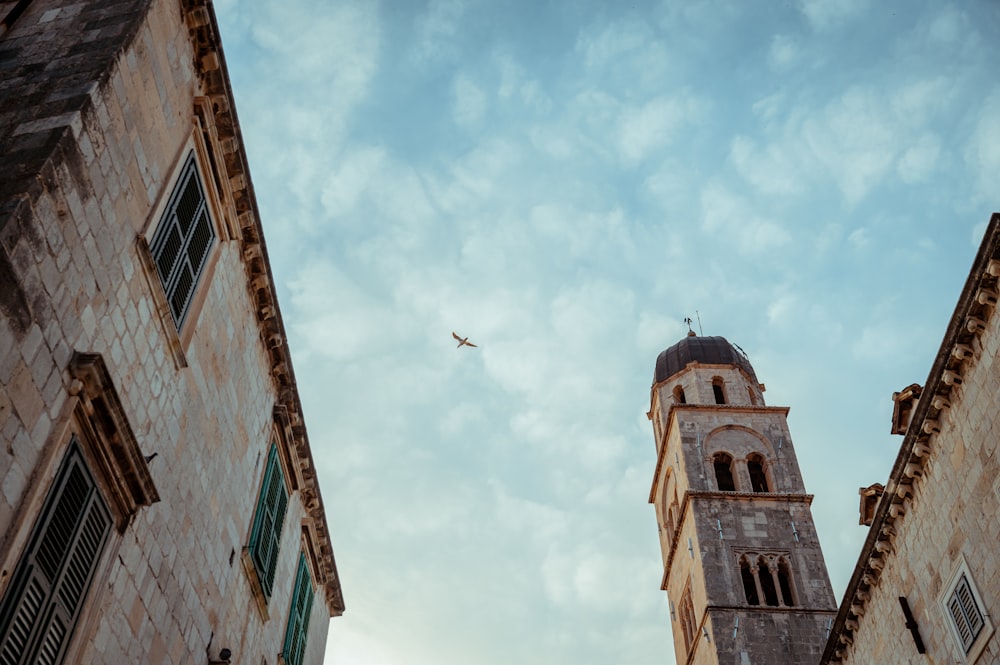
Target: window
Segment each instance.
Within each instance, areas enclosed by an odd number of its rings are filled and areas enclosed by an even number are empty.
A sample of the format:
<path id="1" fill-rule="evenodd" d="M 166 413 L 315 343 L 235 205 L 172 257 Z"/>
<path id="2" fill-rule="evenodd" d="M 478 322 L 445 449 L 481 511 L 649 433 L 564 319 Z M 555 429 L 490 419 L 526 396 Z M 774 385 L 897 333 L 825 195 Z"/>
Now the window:
<path id="1" fill-rule="evenodd" d="M 955 662 L 974 663 L 979 660 L 994 633 L 989 608 L 984 604 L 965 559 L 961 556 L 938 600 L 955 642 Z"/>
<path id="2" fill-rule="evenodd" d="M 209 216 L 203 188 L 199 178 L 193 152 L 183 169 L 153 238 L 150 249 L 176 325 L 180 328 L 190 308 L 197 284 L 207 261 L 215 236 L 214 228 Z"/>
<path id="3" fill-rule="evenodd" d="M 751 483 L 752 491 L 756 493 L 765 493 L 769 492 L 769 488 L 764 465 L 764 458 L 756 454 L 749 456 L 747 464 Z"/>
<path id="4" fill-rule="evenodd" d="M 250 541 L 249 551 L 265 600 L 270 598 L 276 569 L 282 525 L 288 502 L 288 496 L 276 445 L 272 444 L 268 455 L 262 488 L 258 499 Z"/>
<path id="5" fill-rule="evenodd" d="M 732 458 L 728 455 L 724 453 L 717 453 L 713 459 L 713 463 L 719 491 L 736 491 L 735 482 L 732 470 Z"/>
<path id="6" fill-rule="evenodd" d="M 683 592 L 679 606 L 680 622 L 685 645 L 685 652 L 690 652 L 693 645 L 697 627 L 695 623 L 695 616 L 691 596 L 690 585 L 688 585 Z"/>
<path id="7" fill-rule="evenodd" d="M 713 390 L 715 403 L 721 405 L 726 404 L 726 400 L 724 390 L 724 383 L 721 377 L 713 377 Z"/>
<path id="8" fill-rule="evenodd" d="M 112 527 L 112 517 L 83 458 L 75 436 L 45 501 L 43 509 L 0 605 L 0 661 L 5 665 L 55 665 L 61 663 Z"/>
<path id="9" fill-rule="evenodd" d="M 673 390 L 673 394 L 675 403 L 681 404 L 685 404 L 686 400 L 685 393 L 682 386 L 678 385 Z"/>
<path id="10" fill-rule="evenodd" d="M 282 656 L 286 665 L 301 665 L 306 644 L 309 618 L 314 594 L 304 553 L 300 554 L 289 618 L 284 643 Z"/>
<path id="11" fill-rule="evenodd" d="M 967 577 L 963 574 L 959 579 L 948 600 L 947 606 L 949 615 L 956 633 L 959 637 L 964 653 L 968 654 L 973 644 L 985 625 L 983 615 L 972 593 Z"/>
<path id="12" fill-rule="evenodd" d="M 746 600 L 749 605 L 757 606 L 761 605 L 757 589 L 756 570 L 752 568 L 746 556 L 741 556 L 740 561 L 741 577 L 743 584 Z"/>
<path id="13" fill-rule="evenodd" d="M 739 558 L 740 574 L 747 605 L 758 606 L 762 604 L 773 607 L 795 607 L 795 599 L 790 565 L 785 555 L 769 554 L 744 553 Z"/>

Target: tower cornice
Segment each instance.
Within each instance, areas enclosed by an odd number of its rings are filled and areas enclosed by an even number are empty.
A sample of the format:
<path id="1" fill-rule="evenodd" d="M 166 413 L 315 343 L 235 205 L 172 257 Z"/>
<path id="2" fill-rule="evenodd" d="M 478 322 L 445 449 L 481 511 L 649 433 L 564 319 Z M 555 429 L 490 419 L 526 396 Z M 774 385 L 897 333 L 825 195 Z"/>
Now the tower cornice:
<path id="1" fill-rule="evenodd" d="M 667 590 L 667 582 L 678 547 L 678 536 L 682 531 L 688 515 L 691 511 L 689 509 L 690 504 L 693 500 L 703 498 L 713 498 L 751 502 L 755 501 L 772 502 L 803 503 L 808 506 L 812 503 L 814 495 L 797 493 L 764 493 L 720 491 L 687 490 L 684 495 L 680 510 L 680 518 L 671 536 L 671 544 L 661 582 L 661 590 Z"/>
<path id="2" fill-rule="evenodd" d="M 758 414 L 769 413 L 780 415 L 787 417 L 791 407 L 783 406 L 757 406 L 751 405 L 739 406 L 728 404 L 723 405 L 709 404 L 672 404 L 669 408 L 666 425 L 663 429 L 662 439 L 659 443 L 655 468 L 648 503 L 654 503 L 667 447 L 666 442 L 675 423 L 675 412 L 679 410 L 693 412 L 714 412 Z M 652 419 L 652 410 L 646 415 Z"/>

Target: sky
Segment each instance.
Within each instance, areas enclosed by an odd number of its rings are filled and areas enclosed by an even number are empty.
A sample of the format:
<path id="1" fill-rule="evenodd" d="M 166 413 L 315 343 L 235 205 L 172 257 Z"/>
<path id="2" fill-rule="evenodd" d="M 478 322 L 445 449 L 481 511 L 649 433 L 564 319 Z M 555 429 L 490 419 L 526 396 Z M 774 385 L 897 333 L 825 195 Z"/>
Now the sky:
<path id="1" fill-rule="evenodd" d="M 655 358 L 687 333 L 686 316 L 704 335 L 721 335 L 745 349 L 772 405 L 790 406 L 789 423 L 836 595 L 846 587 L 866 533 L 858 524 L 858 488 L 886 480 L 901 440 L 889 434 L 892 392 L 925 380 L 990 214 L 1000 208 L 999 4 L 985 1 L 725 0 L 646 2 L 431 0 L 218 0 L 215 5 L 346 601 L 346 614 L 330 622 L 327 665 L 608 665 L 669 665 L 675 662 L 654 512 L 647 502 L 656 459 L 648 404 Z M 456 348 L 453 330 L 480 346 Z"/>

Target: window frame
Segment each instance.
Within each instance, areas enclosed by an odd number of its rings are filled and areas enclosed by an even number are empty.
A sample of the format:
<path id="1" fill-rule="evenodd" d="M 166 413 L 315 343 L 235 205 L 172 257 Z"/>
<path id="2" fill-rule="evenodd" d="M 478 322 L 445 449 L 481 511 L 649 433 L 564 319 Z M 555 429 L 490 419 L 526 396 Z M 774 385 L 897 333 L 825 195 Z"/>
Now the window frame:
<path id="1" fill-rule="evenodd" d="M 290 504 L 291 495 L 278 449 L 278 444 L 272 441 L 269 447 L 263 475 L 255 506 L 247 548 L 247 554 L 255 573 L 255 578 L 265 605 L 270 601 L 280 553 L 281 537 Z M 277 500 L 277 505 L 270 505 L 270 498 L 273 491 L 278 492 L 272 496 Z"/>
<path id="2" fill-rule="evenodd" d="M 289 607 L 288 619 L 282 648 L 281 659 L 285 665 L 301 665 L 307 644 L 309 625 L 315 593 L 305 552 L 300 551 L 293 591 Z"/>
<path id="3" fill-rule="evenodd" d="M 28 587 L 34 583 L 37 592 L 42 575 L 49 586 L 39 602 L 34 616 L 26 619 L 31 626 L 19 653 L 7 654 L 18 658 L 17 663 L 50 663 L 54 665 L 72 660 L 74 639 L 88 622 L 86 608 L 99 585 L 94 582 L 105 572 L 107 558 L 116 537 L 116 515 L 102 488 L 98 470 L 92 468 L 79 438 L 74 432 L 59 464 L 58 468 L 32 524 L 27 544 L 18 557 L 0 600 L 0 639 L 11 630 L 29 595 Z M 85 483 L 85 498 L 74 520 L 70 536 L 59 541 L 59 554 L 50 575 L 45 575 L 43 562 L 42 549 L 53 549 L 49 537 L 64 521 L 55 517 L 67 504 L 62 501 L 69 498 L 67 488 L 73 480 L 74 471 L 77 479 Z M 42 625 L 52 626 L 60 619 L 64 621 L 64 632 L 55 646 L 48 642 L 49 633 Z M 72 581 L 67 577 L 76 574 L 74 603 L 69 607 L 64 591 Z M 47 659 L 41 660 L 41 652 L 47 642 L 52 649 Z M 91 557 L 84 570 L 80 570 L 80 556 Z M 95 525 L 91 521 L 95 516 L 103 521 Z M 89 547 L 91 552 L 81 552 L 83 547 Z"/>
<path id="4" fill-rule="evenodd" d="M 995 631 L 991 619 L 989 608 L 987 608 L 978 589 L 965 557 L 961 555 L 938 598 L 938 604 L 949 633 L 954 641 L 954 651 L 960 662 L 969 664 L 977 662 L 984 651 Z M 955 620 L 950 606 L 963 582 L 969 593 L 969 597 L 978 612 L 983 625 L 967 645 Z"/>
<path id="5" fill-rule="evenodd" d="M 165 206 L 159 216 L 159 220 L 149 239 L 149 247 L 156 272 L 165 295 L 169 311 L 178 331 L 182 330 L 193 310 L 198 293 L 203 285 L 212 251 L 218 243 L 220 235 L 215 223 L 204 178 L 199 169 L 194 149 L 188 153 L 178 174 L 174 180 Z M 199 198 L 194 204 L 188 228 L 183 230 L 183 221 L 178 213 L 193 185 Z M 193 265 L 189 251 L 199 233 L 199 228 L 208 233 L 197 266 Z M 173 258 L 165 268 L 162 261 L 171 245 L 172 233 L 179 230 L 180 237 Z M 186 275 L 191 281 L 182 305 L 178 309 L 175 301 L 178 289 Z M 194 274 L 185 274 L 186 267 Z"/>

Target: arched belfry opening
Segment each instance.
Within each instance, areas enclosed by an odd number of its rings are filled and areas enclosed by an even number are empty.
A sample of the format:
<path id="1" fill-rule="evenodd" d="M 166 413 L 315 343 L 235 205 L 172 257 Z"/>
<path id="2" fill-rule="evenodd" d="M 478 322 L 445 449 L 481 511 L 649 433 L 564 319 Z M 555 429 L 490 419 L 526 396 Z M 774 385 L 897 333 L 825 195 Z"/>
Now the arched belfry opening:
<path id="1" fill-rule="evenodd" d="M 751 488 L 754 493 L 766 493 L 771 491 L 767 477 L 764 457 L 758 454 L 752 454 L 747 461 L 747 466 L 751 484 Z"/>
<path id="2" fill-rule="evenodd" d="M 720 377 L 717 376 L 712 378 L 712 387 L 715 404 L 720 405 L 726 404 L 725 381 Z"/>
<path id="3" fill-rule="evenodd" d="M 713 458 L 713 464 L 717 485 L 718 491 L 737 491 L 733 469 L 733 458 L 726 453 L 717 453 Z"/>

